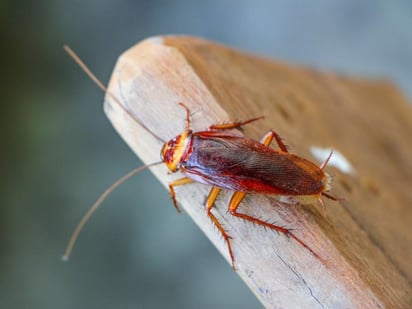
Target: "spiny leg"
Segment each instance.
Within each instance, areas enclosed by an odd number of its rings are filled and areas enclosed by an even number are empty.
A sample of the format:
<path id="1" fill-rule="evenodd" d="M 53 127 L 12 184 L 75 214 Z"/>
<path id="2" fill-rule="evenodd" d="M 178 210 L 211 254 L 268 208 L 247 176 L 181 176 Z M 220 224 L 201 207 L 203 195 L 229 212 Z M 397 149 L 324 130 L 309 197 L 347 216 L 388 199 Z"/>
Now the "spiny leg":
<path id="1" fill-rule="evenodd" d="M 237 210 L 241 202 L 244 198 L 246 194 L 245 192 L 235 192 L 232 197 L 229 204 L 229 211 L 232 215 L 265 227 L 270 229 L 275 230 L 286 235 L 287 236 L 292 238 L 309 251 L 317 258 L 320 259 L 320 257 L 307 245 L 301 240 L 292 233 L 291 230 L 286 228 L 269 223 L 252 216 L 237 212 Z"/>
<path id="2" fill-rule="evenodd" d="M 229 253 L 232 263 L 232 267 L 235 271 L 234 257 L 231 246 L 230 241 L 230 237 L 223 228 L 221 224 L 214 215 L 211 211 L 211 210 L 214 205 L 216 199 L 221 190 L 220 188 L 214 187 L 213 187 L 210 192 L 207 198 L 206 203 L 207 214 L 214 224 L 218 229 L 222 235 L 227 244 Z"/>
<path id="3" fill-rule="evenodd" d="M 177 186 L 184 185 L 193 182 L 193 180 L 187 177 L 185 177 L 173 181 L 170 183 L 169 184 L 169 190 L 174 206 L 179 213 L 181 213 L 181 211 L 177 203 L 175 193 L 174 187 Z"/>
<path id="4" fill-rule="evenodd" d="M 326 208 L 324 203 L 321 197 L 321 196 L 325 196 L 325 197 L 334 201 L 344 201 L 347 199 L 343 198 L 336 197 L 325 192 L 322 192 L 318 197 L 318 199 L 323 209 L 325 219 L 326 217 Z"/>
<path id="5" fill-rule="evenodd" d="M 274 137 L 276 141 L 281 150 L 285 152 L 288 152 L 288 150 L 286 146 L 283 142 L 281 138 L 275 131 L 271 130 L 269 132 L 265 134 L 265 135 L 261 140 L 260 142 L 266 146 L 269 146 L 273 139 Z"/>
<path id="6" fill-rule="evenodd" d="M 240 121 L 230 122 L 224 123 L 214 124 L 208 127 L 209 132 L 210 131 L 215 130 L 226 130 L 238 128 L 238 129 L 245 125 L 250 123 L 264 118 L 264 116 L 259 116 L 261 117 L 257 117 L 249 119 L 245 121 Z"/>

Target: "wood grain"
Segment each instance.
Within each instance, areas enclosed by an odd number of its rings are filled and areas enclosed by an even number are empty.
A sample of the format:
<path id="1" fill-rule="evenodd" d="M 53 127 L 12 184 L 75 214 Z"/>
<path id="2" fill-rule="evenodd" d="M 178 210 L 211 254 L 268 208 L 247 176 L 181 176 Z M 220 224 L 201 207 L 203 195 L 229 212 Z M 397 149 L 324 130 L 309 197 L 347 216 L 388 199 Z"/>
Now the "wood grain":
<path id="1" fill-rule="evenodd" d="M 292 152 L 316 162 L 310 150 L 313 146 L 334 148 L 345 156 L 354 168 L 354 173 L 346 174 L 333 167 L 328 167 L 327 171 L 334 176 L 333 193 L 347 199 L 340 202 L 327 201 L 327 218 L 318 205 L 289 205 L 278 202 L 274 197 L 261 195 L 248 195 L 241 207 L 241 211 L 293 229 L 296 235 L 310 245 L 324 260 L 320 261 L 292 239 L 232 217 L 226 211 L 230 192 L 224 192 L 218 199 L 214 212 L 232 237 L 237 272 L 266 308 L 405 308 L 412 305 L 411 287 L 412 271 L 412 194 L 410 187 L 412 180 L 412 164 L 409 156 L 412 151 L 412 112 L 405 99 L 391 83 L 358 79 L 278 62 L 251 55 L 200 39 L 188 37 L 156 37 L 144 41 L 125 52 L 118 60 L 108 88 L 140 122 L 165 141 L 183 132 L 185 113 L 176 103 L 182 101 L 192 110 L 193 130 L 201 130 L 213 123 L 265 115 L 265 119 L 245 127 L 244 134 L 258 140 L 270 129 L 275 129 L 285 140 Z M 143 161 L 149 163 L 158 160 L 162 144 L 119 107 L 110 97 L 106 96 L 105 111 L 120 135 Z M 225 257 L 229 260 L 226 244 L 208 218 L 203 204 L 209 188 L 199 183 L 176 188 L 178 201 Z M 180 175 L 168 175 L 164 165 L 151 169 L 165 186 Z"/>

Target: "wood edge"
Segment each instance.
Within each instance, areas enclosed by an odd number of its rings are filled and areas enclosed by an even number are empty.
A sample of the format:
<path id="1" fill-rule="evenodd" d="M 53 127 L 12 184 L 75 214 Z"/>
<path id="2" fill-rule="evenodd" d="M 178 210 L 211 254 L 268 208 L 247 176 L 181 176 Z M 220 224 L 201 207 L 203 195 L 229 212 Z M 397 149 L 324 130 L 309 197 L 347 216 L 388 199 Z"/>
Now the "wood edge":
<path id="1" fill-rule="evenodd" d="M 157 44 L 158 45 L 163 46 L 163 41 L 158 39 L 160 38 L 158 37 L 157 36 L 153 42 L 153 39 L 146 40 L 142 43 L 141 44 Z M 260 298 L 259 295 L 261 294 L 257 294 L 258 298 Z M 139 49 L 140 48 L 143 46 L 141 45 L 140 45 Z M 126 53 L 122 55 L 127 55 L 127 53 Z M 109 117 L 110 119 L 110 116 Z M 375 304 L 376 306 L 376 303 Z"/>

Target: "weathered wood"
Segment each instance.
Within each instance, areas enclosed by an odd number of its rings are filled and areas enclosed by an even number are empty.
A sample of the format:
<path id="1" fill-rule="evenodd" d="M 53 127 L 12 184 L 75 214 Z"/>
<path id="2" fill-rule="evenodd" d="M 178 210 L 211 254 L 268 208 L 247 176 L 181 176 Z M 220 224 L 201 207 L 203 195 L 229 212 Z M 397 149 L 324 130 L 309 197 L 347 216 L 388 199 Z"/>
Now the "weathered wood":
<path id="1" fill-rule="evenodd" d="M 369 81 L 327 73 L 259 58 L 200 39 L 184 37 L 158 37 L 144 41 L 125 52 L 119 59 L 113 73 L 109 88 L 144 125 L 166 141 L 183 131 L 185 113 L 176 103 L 183 101 L 192 111 L 193 130 L 201 130 L 213 123 L 264 115 L 265 119 L 245 127 L 244 133 L 257 140 L 270 129 L 274 129 L 284 137 L 292 152 L 316 162 L 309 149 L 314 146 L 334 148 L 345 156 L 354 168 L 354 173 L 347 174 L 331 166 L 326 170 L 335 176 L 334 195 L 345 197 L 347 201 L 337 202 L 327 200 L 327 218 L 318 205 L 293 206 L 279 203 L 271 196 L 249 195 L 241 205 L 242 211 L 281 225 L 293 228 L 296 235 L 310 245 L 325 261 L 320 261 L 292 239 L 232 217 L 225 211 L 230 193 L 223 193 L 219 198 L 214 212 L 233 238 L 232 242 L 238 273 L 266 307 L 289 308 L 325 307 L 332 308 L 406 308 L 412 304 L 411 288 L 412 270 L 412 194 L 410 188 L 412 181 L 412 164 L 410 159 L 412 151 L 412 111 L 402 96 L 391 84 L 381 81 Z M 105 107 L 108 116 L 120 134 L 138 156 L 148 163 L 158 160 L 161 143 L 139 125 L 107 96 Z M 209 188 L 200 184 L 191 184 L 177 188 L 177 200 L 229 261 L 226 244 L 206 215 L 203 204 Z M 178 175 L 168 175 L 164 166 L 151 169 L 165 186 Z"/>

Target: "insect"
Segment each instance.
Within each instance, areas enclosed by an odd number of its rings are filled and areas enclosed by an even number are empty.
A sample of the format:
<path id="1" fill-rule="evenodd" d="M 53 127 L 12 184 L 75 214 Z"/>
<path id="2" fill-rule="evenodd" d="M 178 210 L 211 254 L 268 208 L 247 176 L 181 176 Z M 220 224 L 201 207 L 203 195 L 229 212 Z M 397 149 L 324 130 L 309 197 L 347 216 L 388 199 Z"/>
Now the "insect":
<path id="1" fill-rule="evenodd" d="M 223 237 L 227 245 L 233 269 L 235 269 L 235 259 L 232 249 L 231 238 L 212 211 L 215 202 L 222 189 L 234 191 L 228 206 L 229 213 L 234 216 L 282 233 L 294 239 L 316 257 L 319 257 L 309 246 L 293 234 L 291 230 L 238 211 L 240 205 L 246 194 L 253 193 L 276 195 L 289 203 L 296 203 L 317 200 L 324 206 L 321 196 L 334 200 L 338 199 L 327 193 L 331 187 L 331 177 L 323 171 L 333 152 L 319 167 L 310 161 L 290 153 L 280 137 L 275 131 L 271 130 L 259 141 L 238 135 L 233 131 L 264 117 L 258 117 L 244 121 L 230 122 L 211 125 L 204 131 L 192 132 L 191 127 L 190 110 L 184 103 L 178 103 L 186 112 L 186 126 L 184 132 L 165 142 L 161 150 L 161 161 L 140 167 L 126 175 L 105 191 L 85 216 L 76 229 L 70 241 L 64 257 L 68 257 L 76 239 L 85 223 L 109 193 L 128 178 L 144 169 L 154 165 L 164 163 L 172 173 L 180 171 L 185 177 L 173 181 L 168 185 L 174 207 L 180 212 L 175 193 L 175 187 L 195 182 L 206 184 L 212 186 L 206 200 L 206 213 Z M 74 53 L 65 47 L 68 52 L 83 68 L 89 76 L 127 112 L 131 114 L 97 79 Z M 278 146 L 279 150 L 269 147 L 274 138 Z M 136 117 L 131 115 L 140 124 Z"/>
<path id="2" fill-rule="evenodd" d="M 271 129 L 259 142 L 227 131 L 238 128 L 262 118 L 258 117 L 243 121 L 211 125 L 206 131 L 194 132 L 190 129 L 190 110 L 185 104 L 179 103 L 186 111 L 186 127 L 185 131 L 166 143 L 161 150 L 161 159 L 172 173 L 179 171 L 186 176 L 169 184 L 169 189 L 174 206 L 180 211 L 176 199 L 174 187 L 187 184 L 194 181 L 212 186 L 206 201 L 207 214 L 219 230 L 227 244 L 233 268 L 235 268 L 234 257 L 229 236 L 211 210 L 221 190 L 226 189 L 235 191 L 230 200 L 228 210 L 231 215 L 280 232 L 293 238 L 317 257 L 315 252 L 286 228 L 272 224 L 255 217 L 239 212 L 238 208 L 247 193 L 271 194 L 286 197 L 289 202 L 307 201 L 316 198 L 324 206 L 321 195 L 334 200 L 337 199 L 325 192 L 330 191 L 331 177 L 323 171 L 333 153 L 331 153 L 323 164 L 319 167 L 310 161 L 290 153 L 278 134 Z M 281 150 L 275 150 L 269 146 L 274 138 Z"/>

